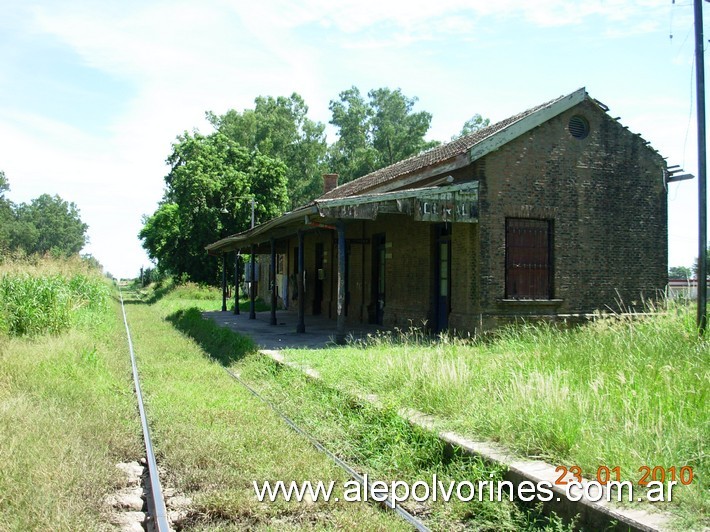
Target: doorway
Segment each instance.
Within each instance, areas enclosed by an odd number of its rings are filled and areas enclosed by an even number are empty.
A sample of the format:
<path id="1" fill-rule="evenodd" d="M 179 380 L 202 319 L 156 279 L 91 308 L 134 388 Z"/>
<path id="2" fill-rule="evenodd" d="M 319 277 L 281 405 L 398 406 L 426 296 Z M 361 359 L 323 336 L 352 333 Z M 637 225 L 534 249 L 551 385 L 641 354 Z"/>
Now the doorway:
<path id="1" fill-rule="evenodd" d="M 386 299 L 386 277 L 385 273 L 386 267 L 386 246 L 384 234 L 373 235 L 372 264 L 373 264 L 372 277 L 372 306 L 373 304 L 372 322 L 379 325 L 383 325 L 384 317 L 384 311 Z"/>
<path id="2" fill-rule="evenodd" d="M 440 332 L 448 329 L 449 321 L 449 316 L 451 309 L 451 224 L 441 224 L 436 226 L 434 244 L 435 249 L 433 254 L 436 262 L 435 273 L 435 323 L 436 321 L 435 331 Z"/>
<path id="3" fill-rule="evenodd" d="M 323 286 L 323 281 L 325 277 L 324 262 L 324 247 L 323 243 L 315 243 L 315 278 L 313 308 L 313 315 L 320 315 L 322 312 Z"/>

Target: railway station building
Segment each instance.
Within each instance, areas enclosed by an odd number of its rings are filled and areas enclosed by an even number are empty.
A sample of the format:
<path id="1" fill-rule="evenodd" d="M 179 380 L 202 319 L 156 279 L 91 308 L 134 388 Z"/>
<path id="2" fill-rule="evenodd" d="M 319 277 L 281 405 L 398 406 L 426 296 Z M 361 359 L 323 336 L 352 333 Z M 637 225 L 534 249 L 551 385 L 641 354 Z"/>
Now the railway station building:
<path id="1" fill-rule="evenodd" d="M 337 321 L 337 339 L 342 340 L 350 325 L 368 323 L 401 328 L 422 326 L 430 330 L 474 334 L 517 319 L 578 319 L 598 311 L 624 312 L 643 309 L 644 301 L 658 297 L 667 284 L 667 181 L 670 175 L 665 159 L 644 140 L 610 115 L 609 109 L 582 88 L 435 148 L 339 186 L 335 174 L 324 175 L 324 194 L 306 205 L 245 231 L 207 245 L 207 251 L 225 259 L 236 251 L 260 256 L 254 265 L 255 293 L 272 303 L 272 324 L 277 308 L 298 312 L 297 331 L 306 330 L 309 315 L 319 315 Z"/>

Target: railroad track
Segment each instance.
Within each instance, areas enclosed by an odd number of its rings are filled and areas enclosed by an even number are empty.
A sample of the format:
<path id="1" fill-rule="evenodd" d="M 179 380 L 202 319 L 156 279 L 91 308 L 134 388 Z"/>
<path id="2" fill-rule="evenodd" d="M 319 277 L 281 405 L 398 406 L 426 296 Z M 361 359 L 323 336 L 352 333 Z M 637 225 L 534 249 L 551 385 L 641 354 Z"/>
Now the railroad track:
<path id="1" fill-rule="evenodd" d="M 150 485 L 146 491 L 148 514 L 146 522 L 146 529 L 161 532 L 167 532 L 171 530 L 168 519 L 166 507 L 150 435 L 150 430 L 143 402 L 142 394 L 136 360 L 126 314 L 122 293 L 119 286 L 119 293 L 123 317 L 130 354 L 135 388 L 143 432 Z M 369 482 L 352 467 L 326 448 L 312 436 L 293 421 L 228 368 L 223 368 L 229 376 L 246 389 L 255 397 L 264 403 L 273 411 L 294 431 L 308 440 L 316 450 L 324 454 L 351 477 L 361 484 L 369 494 L 372 482 Z M 422 532 L 429 532 L 429 528 L 420 520 L 390 498 L 378 503 L 383 507 L 393 512 L 416 530 Z"/>
<path id="2" fill-rule="evenodd" d="M 326 448 L 317 440 L 282 412 L 272 403 L 263 397 L 255 390 L 245 382 L 235 373 L 228 368 L 222 368 L 237 382 L 251 393 L 255 397 L 264 403 L 281 418 L 294 431 L 304 437 L 319 451 L 324 454 L 339 467 L 364 487 L 366 493 L 370 493 L 370 487 L 373 482 L 368 482 L 366 478 L 361 475 L 352 467 Z M 382 501 L 381 505 L 388 510 L 392 511 L 416 530 L 422 532 L 429 532 L 430 529 L 420 520 L 405 509 L 393 501 L 391 497 Z"/>
<path id="3" fill-rule="evenodd" d="M 130 353 L 135 391 L 137 399 L 143 433 L 150 486 L 146 491 L 148 515 L 145 528 L 159 532 L 167 532 L 171 530 L 168 520 L 165 502 L 151 440 L 149 427 L 144 405 L 134 350 L 126 315 L 122 292 L 119 286 L 119 293 L 123 317 Z"/>

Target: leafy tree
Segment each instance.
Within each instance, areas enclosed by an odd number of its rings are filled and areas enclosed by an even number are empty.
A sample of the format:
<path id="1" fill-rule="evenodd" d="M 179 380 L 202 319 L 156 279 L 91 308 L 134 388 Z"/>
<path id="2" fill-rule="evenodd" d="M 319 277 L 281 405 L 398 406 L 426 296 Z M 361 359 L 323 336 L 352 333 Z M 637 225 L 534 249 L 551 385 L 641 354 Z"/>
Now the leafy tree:
<path id="1" fill-rule="evenodd" d="M 4 194 L 10 189 L 8 181 L 5 175 L 4 171 L 0 171 L 0 200 L 4 199 Z"/>
<path id="2" fill-rule="evenodd" d="M 418 98 L 408 98 L 398 89 L 393 91 L 388 88 L 375 89 L 368 92 L 368 102 L 364 99 L 357 87 L 353 87 L 340 93 L 338 100 L 331 101 L 329 107 L 332 114 L 331 123 L 339 129 L 339 138 L 329 149 L 330 168 L 340 174 L 342 183 L 346 182 L 419 153 L 438 144 L 424 139 L 431 123 L 432 114 L 424 111 L 416 112 L 412 110 Z"/>
<path id="3" fill-rule="evenodd" d="M 86 234 L 88 226 L 81 220 L 77 206 L 64 200 L 57 195 L 43 194 L 28 204 L 23 203 L 17 206 L 15 210 L 16 223 L 11 228 L 11 246 L 15 248 L 22 248 L 29 254 L 43 254 L 50 252 L 60 255 L 67 256 L 77 254 L 88 241 Z"/>
<path id="4" fill-rule="evenodd" d="M 696 278 L 698 277 L 699 267 L 699 262 L 698 258 L 696 258 L 692 269 L 693 273 L 693 274 Z M 706 273 L 708 273 L 708 271 L 707 271 L 710 266 L 710 248 L 709 246 L 706 250 Z"/>
<path id="5" fill-rule="evenodd" d="M 490 125 L 490 120 L 487 118 L 484 119 L 480 114 L 476 113 L 468 120 L 464 124 L 460 133 L 452 137 L 452 140 L 471 134 L 480 130 Z"/>
<path id="6" fill-rule="evenodd" d="M 676 266 L 669 268 L 668 274 L 669 278 L 678 279 L 686 279 L 692 277 L 693 275 L 691 268 L 684 266 Z"/>
<path id="7" fill-rule="evenodd" d="M 373 145 L 379 154 L 378 166 L 387 166 L 435 146 L 440 143 L 423 140 L 430 127 L 432 115 L 426 111 L 413 112 L 413 108 L 418 99 L 405 97 L 399 89 L 392 91 L 386 87 L 369 91 L 370 104 L 374 112 L 371 124 L 373 131 Z"/>
<path id="8" fill-rule="evenodd" d="M 0 170 L 0 253 L 10 247 L 11 243 L 11 227 L 14 223 L 14 219 L 13 206 L 11 202 L 5 198 L 5 194 L 10 188 L 4 172 Z"/>
<path id="9" fill-rule="evenodd" d="M 176 275 L 185 275 L 193 281 L 213 283 L 218 281 L 219 262 L 207 256 L 204 249 L 206 245 L 230 234 L 242 231 L 250 227 L 250 198 L 255 197 L 257 219 L 266 220 L 280 215 L 287 206 L 288 197 L 285 165 L 281 161 L 255 151 L 249 151 L 220 131 L 207 136 L 186 133 L 178 137 L 166 162 L 171 168 L 165 179 L 166 187 L 163 199 L 154 214 L 144 218 L 144 225 L 139 235 L 149 256 L 158 263 L 160 269 Z"/>
<path id="10" fill-rule="evenodd" d="M 339 139 L 329 148 L 330 168 L 339 174 L 340 183 L 344 183 L 371 172 L 378 168 L 377 152 L 373 145 L 372 133 L 370 124 L 373 116 L 373 109 L 361 95 L 359 89 L 353 87 L 339 94 L 339 101 L 331 101 L 329 106 L 332 116 L 330 123 L 336 126 L 339 130 Z"/>
<path id="11" fill-rule="evenodd" d="M 289 97 L 260 96 L 255 99 L 255 108 L 245 110 L 241 113 L 232 109 L 223 115 L 218 116 L 211 112 L 207 112 L 207 118 L 218 131 L 237 143 L 251 151 L 258 150 L 261 154 L 281 160 L 286 166 L 290 208 L 301 206 L 322 193 L 321 175 L 325 169 L 324 163 L 327 147 L 325 139 L 325 127 L 323 123 L 313 121 L 307 118 L 308 107 L 300 95 L 294 93 Z"/>
<path id="12" fill-rule="evenodd" d="M 178 205 L 170 202 L 161 202 L 152 216 L 143 216 L 143 226 L 138 236 L 143 241 L 143 245 L 150 259 L 159 264 L 163 269 L 176 272 L 180 271 L 180 265 L 179 260 L 180 256 L 178 244 L 180 227 Z"/>
<path id="13" fill-rule="evenodd" d="M 83 262 L 88 265 L 89 268 L 102 272 L 103 270 L 103 266 L 93 255 L 89 254 L 82 254 L 80 257 Z"/>

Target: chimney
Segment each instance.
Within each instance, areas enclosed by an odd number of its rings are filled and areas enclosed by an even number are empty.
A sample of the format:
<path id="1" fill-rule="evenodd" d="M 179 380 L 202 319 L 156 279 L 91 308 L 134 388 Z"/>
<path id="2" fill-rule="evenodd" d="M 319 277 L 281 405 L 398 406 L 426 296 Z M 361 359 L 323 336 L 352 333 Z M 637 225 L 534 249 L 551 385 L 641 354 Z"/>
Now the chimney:
<path id="1" fill-rule="evenodd" d="M 323 193 L 325 194 L 329 192 L 338 186 L 338 180 L 339 174 L 335 173 L 329 173 L 327 174 L 323 174 Z"/>

